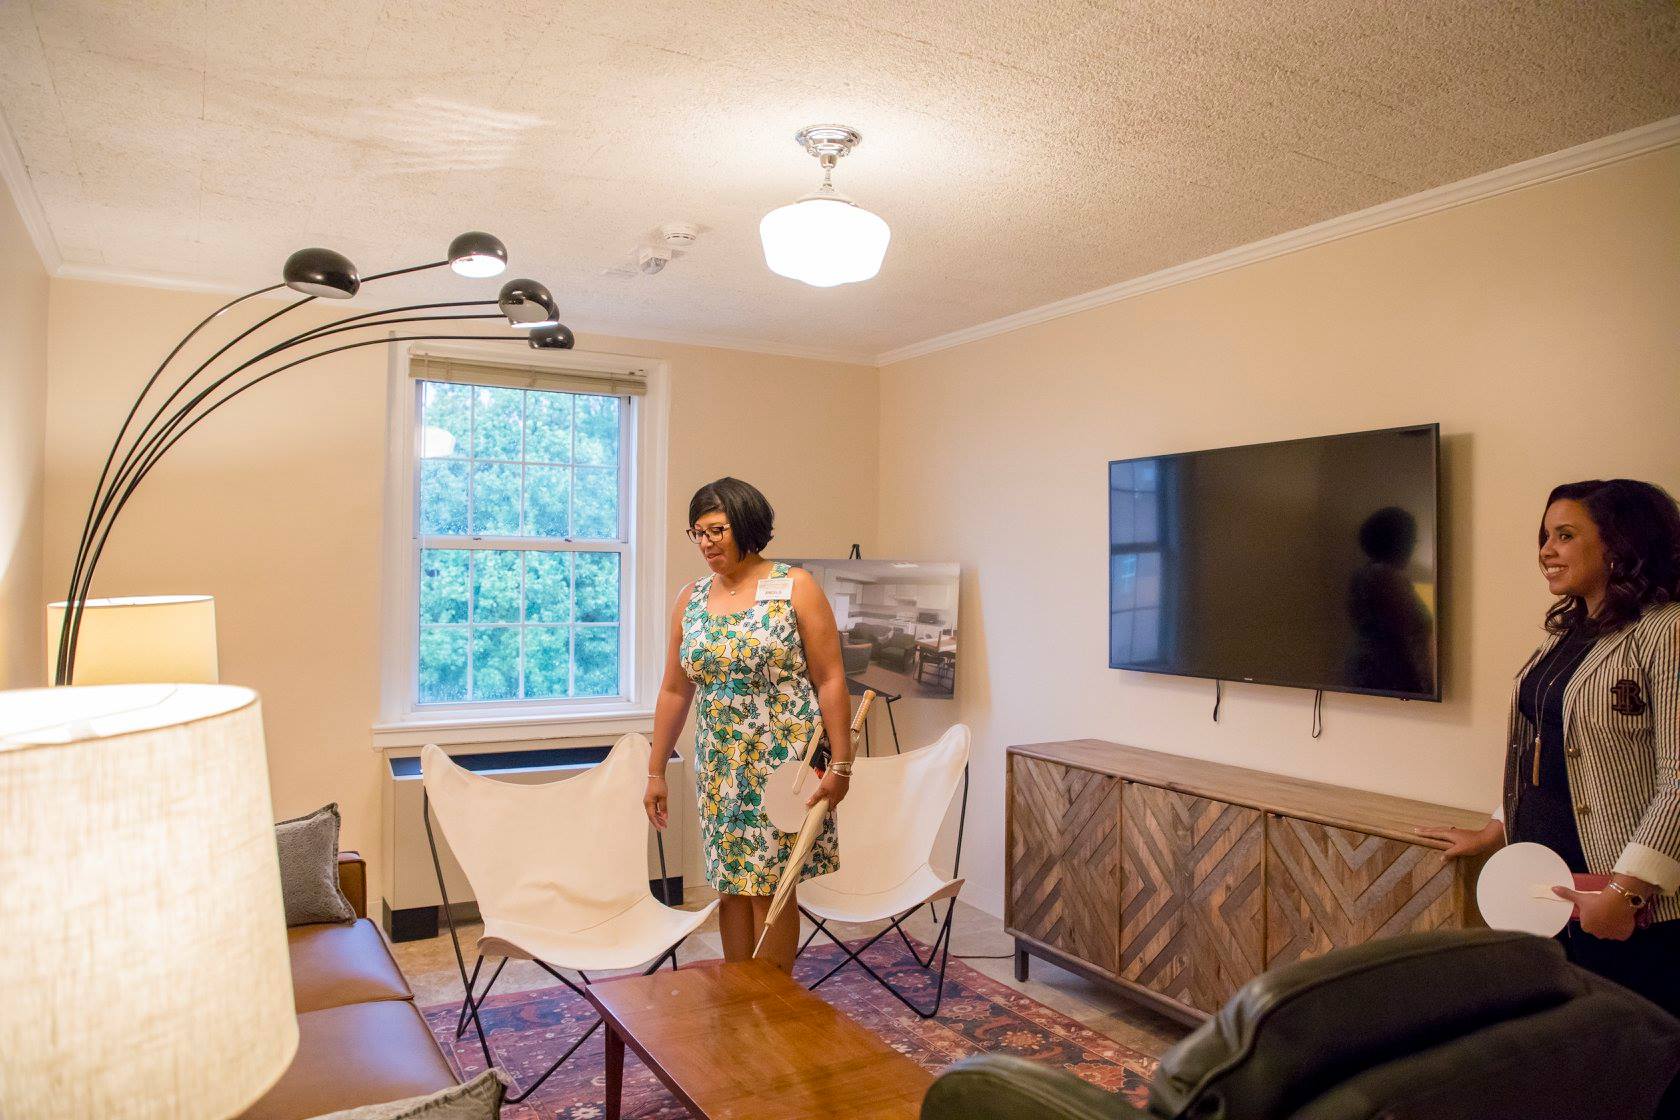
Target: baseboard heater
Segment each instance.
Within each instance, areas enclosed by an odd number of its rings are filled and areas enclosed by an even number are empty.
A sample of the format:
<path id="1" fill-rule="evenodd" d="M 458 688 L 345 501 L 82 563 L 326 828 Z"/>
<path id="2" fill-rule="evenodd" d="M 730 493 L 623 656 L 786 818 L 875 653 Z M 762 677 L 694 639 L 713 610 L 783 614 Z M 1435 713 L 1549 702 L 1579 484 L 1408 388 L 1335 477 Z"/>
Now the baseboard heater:
<path id="1" fill-rule="evenodd" d="M 386 758 L 382 784 L 382 824 L 385 854 L 381 888 L 381 918 L 386 933 L 395 943 L 437 937 L 441 918 L 441 900 L 422 816 L 421 762 L 418 755 Z M 537 784 L 579 776 L 604 759 L 612 746 L 607 743 L 511 750 L 470 750 L 450 755 L 463 768 L 500 780 L 526 784 Z M 668 879 L 660 881 L 657 848 L 650 831 L 648 844 L 650 887 L 656 897 L 678 904 L 683 900 L 683 861 L 686 853 L 690 810 L 683 798 L 673 797 L 664 841 Z M 472 891 L 434 818 L 433 824 L 453 918 L 471 922 L 479 917 Z M 674 759 L 673 774 L 680 772 L 680 759 Z"/>

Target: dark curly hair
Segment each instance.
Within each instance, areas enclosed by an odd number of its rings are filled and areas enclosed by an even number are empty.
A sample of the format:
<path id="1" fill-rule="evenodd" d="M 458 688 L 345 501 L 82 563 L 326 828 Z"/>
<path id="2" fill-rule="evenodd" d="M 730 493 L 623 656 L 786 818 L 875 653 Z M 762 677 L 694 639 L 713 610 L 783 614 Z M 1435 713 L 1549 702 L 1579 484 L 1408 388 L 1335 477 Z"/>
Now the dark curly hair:
<path id="1" fill-rule="evenodd" d="M 1554 488 L 1547 499 L 1546 509 L 1559 500 L 1573 500 L 1583 505 L 1595 526 L 1605 551 L 1609 580 L 1599 615 L 1590 618 L 1585 602 L 1578 596 L 1564 596 L 1547 613 L 1545 627 L 1550 633 L 1563 634 L 1582 628 L 1587 632 L 1607 633 L 1635 621 L 1647 608 L 1680 600 L 1680 507 L 1669 493 L 1655 484 L 1627 479 L 1577 481 Z M 1538 543 L 1544 548 L 1546 534 L 1543 514 Z"/>
<path id="2" fill-rule="evenodd" d="M 732 477 L 725 477 L 701 486 L 691 498 L 688 509 L 688 523 L 691 529 L 700 517 L 710 512 L 721 511 L 729 524 L 735 544 L 742 557 L 761 552 L 773 538 L 774 511 L 765 496 L 751 484 Z"/>

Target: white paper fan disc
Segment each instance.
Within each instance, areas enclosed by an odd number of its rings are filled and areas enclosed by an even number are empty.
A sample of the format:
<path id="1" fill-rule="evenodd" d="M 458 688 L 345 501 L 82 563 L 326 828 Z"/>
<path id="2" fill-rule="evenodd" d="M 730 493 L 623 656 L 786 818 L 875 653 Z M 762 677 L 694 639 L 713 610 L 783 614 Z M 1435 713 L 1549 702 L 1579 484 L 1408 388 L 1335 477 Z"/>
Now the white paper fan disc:
<path id="1" fill-rule="evenodd" d="M 772 771 L 763 791 L 763 809 L 773 827 L 783 832 L 798 834 L 804 822 L 807 811 L 806 800 L 819 783 L 819 775 L 807 766 L 803 783 L 799 792 L 793 790 L 794 779 L 800 768 L 799 762 L 795 760 L 783 764 Z"/>
<path id="2" fill-rule="evenodd" d="M 1483 918 L 1491 928 L 1525 932 L 1545 937 L 1555 936 L 1569 921 L 1574 904 L 1550 893 L 1552 886 L 1573 887 L 1573 878 L 1563 858 L 1549 848 L 1537 843 L 1524 842 L 1506 846 L 1492 856 L 1483 867 L 1477 882 L 1477 902 Z"/>

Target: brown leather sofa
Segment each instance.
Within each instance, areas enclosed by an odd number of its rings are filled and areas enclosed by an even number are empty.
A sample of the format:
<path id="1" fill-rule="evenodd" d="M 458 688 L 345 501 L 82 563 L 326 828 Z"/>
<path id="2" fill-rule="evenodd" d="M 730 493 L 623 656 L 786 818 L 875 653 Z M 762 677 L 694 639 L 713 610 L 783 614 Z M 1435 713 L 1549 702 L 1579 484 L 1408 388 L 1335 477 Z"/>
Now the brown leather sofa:
<path id="1" fill-rule="evenodd" d="M 357 921 L 297 926 L 288 929 L 292 976 L 300 1036 L 295 1060 L 274 1087 L 243 1114 L 241 1120 L 303 1120 L 346 1109 L 432 1093 L 459 1083 L 413 1001 L 413 996 L 377 927 L 366 916 L 366 865 L 356 852 L 339 855 L 340 884 L 357 915 Z"/>

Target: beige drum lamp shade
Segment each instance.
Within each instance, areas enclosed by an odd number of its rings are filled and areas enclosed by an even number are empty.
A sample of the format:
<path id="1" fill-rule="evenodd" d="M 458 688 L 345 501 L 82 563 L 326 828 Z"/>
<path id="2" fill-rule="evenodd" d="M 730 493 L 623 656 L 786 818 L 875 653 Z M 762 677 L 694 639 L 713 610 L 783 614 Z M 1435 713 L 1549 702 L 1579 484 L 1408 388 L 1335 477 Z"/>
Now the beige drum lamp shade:
<path id="1" fill-rule="evenodd" d="M 211 596 L 146 596 L 87 600 L 82 613 L 80 635 L 75 644 L 74 684 L 81 685 L 136 683 L 219 683 L 214 601 Z M 57 664 L 65 601 L 48 604 L 48 680 Z"/>
<path id="2" fill-rule="evenodd" d="M 38 1120 L 75 1117 L 224 1118 L 238 1114 L 268 1089 L 290 1065 L 298 1041 L 259 702 L 249 689 L 203 685 L 124 685 L 0 691 L 0 952 L 6 993 L 0 1000 L 0 1115 Z"/>

